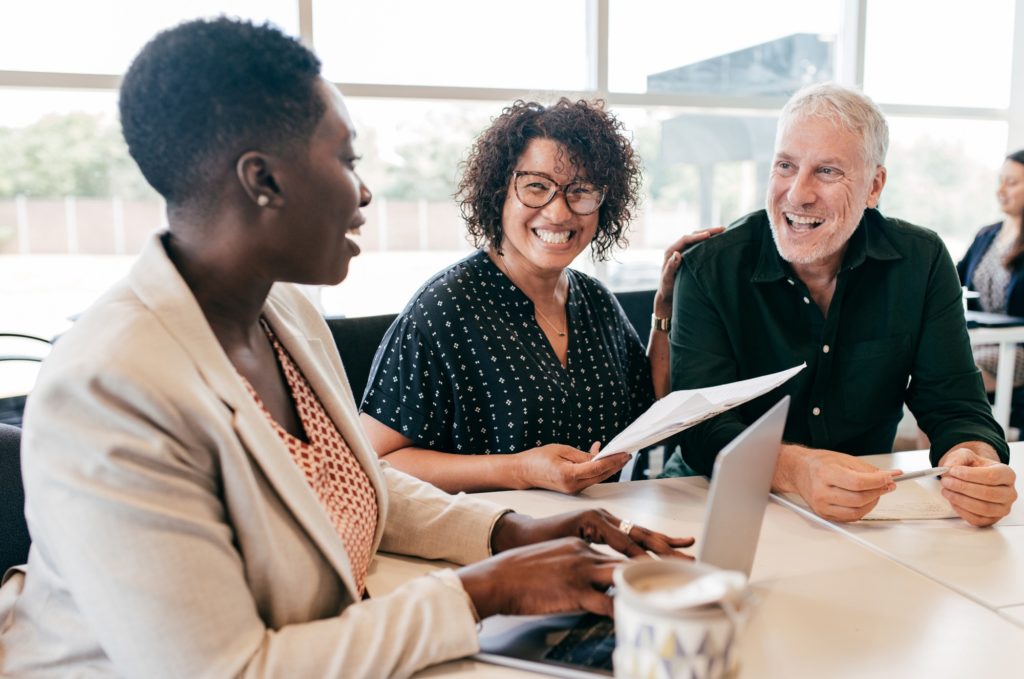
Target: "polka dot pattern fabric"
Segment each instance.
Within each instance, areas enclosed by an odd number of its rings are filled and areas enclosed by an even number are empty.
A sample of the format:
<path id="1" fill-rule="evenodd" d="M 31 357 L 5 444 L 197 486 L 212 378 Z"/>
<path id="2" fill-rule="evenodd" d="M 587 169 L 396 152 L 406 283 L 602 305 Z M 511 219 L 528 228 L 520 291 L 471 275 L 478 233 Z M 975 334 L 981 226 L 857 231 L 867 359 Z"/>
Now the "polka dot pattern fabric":
<path id="1" fill-rule="evenodd" d="M 308 443 L 293 436 L 276 422 L 252 386 L 246 381 L 246 386 L 287 446 L 292 457 L 321 503 L 345 546 L 360 593 L 365 592 L 365 578 L 372 555 L 371 550 L 378 517 L 378 507 L 374 489 L 367 475 L 303 375 L 264 320 L 263 326 L 274 347 L 279 363 L 288 383 Z"/>
<path id="2" fill-rule="evenodd" d="M 587 450 L 594 441 L 607 442 L 654 401 L 649 365 L 643 345 L 613 296 L 599 282 L 575 270 L 567 270 L 569 289 L 567 308 L 569 342 L 566 368 L 562 366 L 536 320 L 533 302 L 480 250 L 432 278 L 417 293 L 386 334 L 374 360 L 362 410 L 413 441 L 415 446 L 451 453 L 474 454 L 512 453 L 556 442 Z"/>

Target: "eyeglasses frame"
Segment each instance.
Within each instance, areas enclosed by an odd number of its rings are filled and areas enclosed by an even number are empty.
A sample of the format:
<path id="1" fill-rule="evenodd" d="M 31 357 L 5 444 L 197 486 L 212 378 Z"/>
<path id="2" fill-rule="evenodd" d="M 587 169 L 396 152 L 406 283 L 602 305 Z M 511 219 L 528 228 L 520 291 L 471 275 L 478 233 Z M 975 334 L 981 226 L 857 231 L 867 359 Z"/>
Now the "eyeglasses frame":
<path id="1" fill-rule="evenodd" d="M 518 170 L 513 170 L 512 175 L 513 190 L 520 203 L 531 209 L 542 209 L 551 203 L 560 192 L 570 212 L 578 216 L 587 216 L 598 212 L 606 197 L 607 187 L 593 184 L 579 179 L 574 179 L 564 184 L 558 184 L 555 179 L 542 172 Z M 546 202 L 539 206 L 533 206 L 527 205 L 520 196 L 516 180 L 523 175 L 532 175 L 544 178 L 555 185 L 555 189 Z M 594 210 L 584 213 L 577 212 L 573 207 L 566 192 L 567 188 L 575 184 L 584 184 L 589 184 L 600 191 L 600 198 Z"/>

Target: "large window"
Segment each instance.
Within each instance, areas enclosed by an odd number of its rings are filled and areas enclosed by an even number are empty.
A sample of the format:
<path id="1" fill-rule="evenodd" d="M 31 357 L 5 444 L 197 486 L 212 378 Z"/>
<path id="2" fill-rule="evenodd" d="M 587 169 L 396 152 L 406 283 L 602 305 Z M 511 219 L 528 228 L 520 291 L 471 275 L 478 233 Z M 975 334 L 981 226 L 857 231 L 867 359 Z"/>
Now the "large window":
<path id="1" fill-rule="evenodd" d="M 377 0 L 357 3 L 334 0 L 313 1 L 313 38 L 327 77 L 340 82 L 402 85 L 513 88 L 521 90 L 585 90 L 588 85 L 586 0 L 562 0 L 546 3 L 482 2 L 478 0 L 446 0 L 442 2 L 422 2 L 414 0 Z"/>
<path id="2" fill-rule="evenodd" d="M 871 0 L 868 4 L 864 68 L 866 93 L 881 102 L 896 104 L 1005 108 L 1009 106 L 1012 69 L 1024 67 L 1013 63 L 1014 29 L 1014 0 L 988 0 L 971 3 L 939 4 L 925 0 Z"/>
<path id="3" fill-rule="evenodd" d="M 615 92 L 717 94 L 744 96 L 759 95 L 787 96 L 803 84 L 834 79 L 840 3 L 815 0 L 790 0 L 785 3 L 751 2 L 747 0 L 725 0 L 702 4 L 697 12 L 693 4 L 669 0 L 610 0 L 608 60 L 609 89 Z"/>
<path id="4" fill-rule="evenodd" d="M 33 0 L 33 2 L 8 2 L 3 4 L 0 26 L 0 70 L 122 75 L 138 51 L 156 32 L 192 18 L 222 14 L 260 21 L 270 21 L 294 35 L 299 31 L 298 6 L 295 0 L 176 0 L 170 3 L 139 2 L 135 0 Z"/>
<path id="5" fill-rule="evenodd" d="M 631 246 L 606 264 L 578 263 L 616 287 L 650 287 L 656 279 L 663 247 L 684 232 L 733 220 L 762 205 L 778 109 L 802 84 L 829 79 L 863 87 L 888 113 L 893 133 L 883 211 L 938 230 L 958 258 L 977 227 L 999 217 L 992 194 L 1008 139 L 1024 139 L 1024 121 L 1009 102 L 1024 101 L 1024 68 L 1017 45 L 1024 41 L 1024 0 L 989 0 L 969 6 L 909 0 L 793 0 L 775 4 L 744 0 L 694 4 L 667 0 L 566 0 L 534 6 L 466 0 L 356 2 L 352 0 L 183 0 L 163 6 L 127 1 L 40 0 L 5 4 L 0 35 L 0 330 L 53 336 L 126 269 L 148 235 L 164 224 L 163 204 L 137 173 L 120 138 L 116 116 L 117 80 L 141 45 L 157 31 L 191 17 L 222 13 L 275 23 L 313 46 L 347 97 L 358 127 L 361 170 L 374 193 L 361 240 L 364 254 L 353 263 L 349 281 L 320 295 L 326 312 L 356 315 L 397 311 L 427 276 L 470 251 L 454 200 L 458 165 L 475 136 L 514 98 L 549 100 L 559 95 L 603 98 L 631 132 L 645 170 L 643 208 L 632 226 Z"/>

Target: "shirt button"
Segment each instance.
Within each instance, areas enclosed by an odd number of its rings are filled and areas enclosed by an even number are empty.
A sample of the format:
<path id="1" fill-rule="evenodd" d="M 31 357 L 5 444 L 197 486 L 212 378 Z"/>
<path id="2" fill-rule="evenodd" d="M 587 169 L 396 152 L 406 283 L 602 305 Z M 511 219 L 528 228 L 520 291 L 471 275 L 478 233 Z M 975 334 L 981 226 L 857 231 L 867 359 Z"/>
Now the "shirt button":
<path id="1" fill-rule="evenodd" d="M 812 414 L 815 416 L 819 416 L 822 410 L 818 407 L 814 407 L 812 410 Z"/>
<path id="2" fill-rule="evenodd" d="M 795 283 L 792 278 L 787 278 L 787 282 L 791 285 L 795 285 Z"/>
<path id="3" fill-rule="evenodd" d="M 809 304 L 810 302 L 809 298 L 805 296 L 804 298 L 803 296 L 803 301 L 805 304 Z"/>
<path id="4" fill-rule="evenodd" d="M 828 352 L 829 354 L 830 349 L 829 345 L 825 344 L 822 348 L 823 353 L 827 354 Z"/>

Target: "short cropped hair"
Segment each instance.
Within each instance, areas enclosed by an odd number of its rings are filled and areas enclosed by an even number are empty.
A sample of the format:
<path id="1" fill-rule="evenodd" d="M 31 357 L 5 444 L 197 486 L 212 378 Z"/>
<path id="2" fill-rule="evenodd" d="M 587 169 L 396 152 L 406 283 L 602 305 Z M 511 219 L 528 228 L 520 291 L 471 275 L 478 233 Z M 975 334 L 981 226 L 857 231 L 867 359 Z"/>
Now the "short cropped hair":
<path id="1" fill-rule="evenodd" d="M 261 25 L 222 18 L 186 22 L 158 34 L 142 49 L 127 71 L 120 89 L 119 107 L 123 134 L 131 154 L 147 181 L 165 198 L 169 206 L 210 203 L 215 190 L 210 181 L 232 166 L 243 152 L 256 149 L 284 153 L 308 141 L 327 108 L 315 85 L 320 72 L 320 60 L 302 44 L 268 24 Z"/>
<path id="2" fill-rule="evenodd" d="M 606 197 L 599 210 L 597 232 L 591 245 L 594 259 L 607 259 L 613 246 L 627 246 L 626 230 L 638 203 L 641 178 L 638 159 L 620 121 L 605 109 L 602 101 L 572 101 L 563 97 L 551 106 L 518 100 L 506 108 L 476 140 L 463 164 L 463 171 L 456 196 L 470 235 L 477 248 L 487 244 L 500 252 L 503 239 L 502 212 L 515 165 L 533 139 L 549 139 L 564 147 L 570 162 L 578 168 L 588 182 L 606 187 Z"/>
<path id="3" fill-rule="evenodd" d="M 779 120 L 778 129 L 780 130 L 793 119 L 803 116 L 821 117 L 831 119 L 846 129 L 861 134 L 864 160 L 872 167 L 884 166 L 889 142 L 889 132 L 885 118 L 878 106 L 868 97 L 859 91 L 830 82 L 825 82 L 804 87 L 793 95 L 783 108 Z"/>

